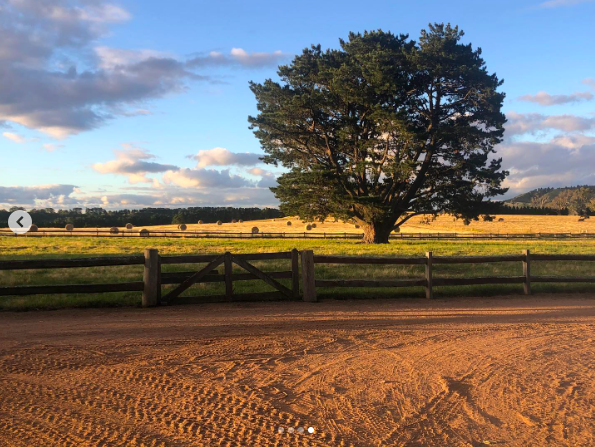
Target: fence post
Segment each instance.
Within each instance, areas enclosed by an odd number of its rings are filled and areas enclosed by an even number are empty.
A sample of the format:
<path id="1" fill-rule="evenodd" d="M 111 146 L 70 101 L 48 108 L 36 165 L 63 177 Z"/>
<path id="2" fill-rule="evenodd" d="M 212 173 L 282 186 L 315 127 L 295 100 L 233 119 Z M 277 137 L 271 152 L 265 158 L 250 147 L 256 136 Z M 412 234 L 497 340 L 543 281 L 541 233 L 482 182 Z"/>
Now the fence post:
<path id="1" fill-rule="evenodd" d="M 426 299 L 431 299 L 433 298 L 432 269 L 432 252 L 430 251 L 426 253 L 425 275 L 426 283 Z"/>
<path id="2" fill-rule="evenodd" d="M 530 274 L 531 276 L 530 269 L 530 250 L 523 250 L 524 259 L 523 262 L 523 274 L 525 278 L 524 285 L 524 295 L 531 295 L 531 281 Z"/>
<path id="3" fill-rule="evenodd" d="M 156 306 L 159 304 L 161 297 L 161 270 L 159 253 L 157 249 L 145 249 L 144 254 L 145 258 L 143 279 L 144 285 L 142 300 L 142 307 L 151 307 Z"/>
<path id="4" fill-rule="evenodd" d="M 299 251 L 294 248 L 291 252 L 291 260 L 292 282 L 292 290 L 294 298 L 298 298 L 300 294 L 299 291 Z"/>
<path id="5" fill-rule="evenodd" d="M 230 252 L 226 252 L 224 255 L 224 268 L 226 297 L 231 299 L 233 295 L 233 284 L 232 275 L 233 271 L 232 264 L 232 256 Z"/>
<path id="6" fill-rule="evenodd" d="M 317 300 L 315 282 L 314 259 L 314 255 L 312 250 L 304 250 L 301 252 L 302 272 L 302 281 L 303 297 L 303 301 L 312 302 L 316 302 Z"/>

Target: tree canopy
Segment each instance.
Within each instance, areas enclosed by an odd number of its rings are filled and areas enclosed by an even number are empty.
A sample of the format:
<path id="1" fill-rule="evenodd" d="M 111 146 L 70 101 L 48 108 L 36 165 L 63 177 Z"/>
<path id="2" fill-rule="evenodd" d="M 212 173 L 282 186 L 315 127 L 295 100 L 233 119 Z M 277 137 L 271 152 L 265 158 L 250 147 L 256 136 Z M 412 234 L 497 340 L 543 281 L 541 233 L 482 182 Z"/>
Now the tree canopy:
<path id="1" fill-rule="evenodd" d="M 488 72 L 480 50 L 461 42 L 464 33 L 451 25 L 435 24 L 422 31 L 418 42 L 382 30 L 349 34 L 348 41 L 340 40 L 340 49 L 322 50 L 321 45 L 313 45 L 294 58 L 291 64 L 279 67 L 280 83 L 269 79 L 262 83 L 250 83 L 257 101 L 258 115 L 248 119 L 266 154 L 263 160 L 287 168 L 273 191 L 281 203 L 281 210 L 286 214 L 296 214 L 305 219 L 321 219 L 331 216 L 347 220 L 351 219 L 364 227 L 366 242 L 387 242 L 390 232 L 416 214 L 446 211 L 464 218 L 476 218 L 485 199 L 505 192 L 501 184 L 507 173 L 501 170 L 501 160 L 490 156 L 503 137 L 505 117 L 500 111 L 505 94 L 497 90 L 503 82 Z"/>

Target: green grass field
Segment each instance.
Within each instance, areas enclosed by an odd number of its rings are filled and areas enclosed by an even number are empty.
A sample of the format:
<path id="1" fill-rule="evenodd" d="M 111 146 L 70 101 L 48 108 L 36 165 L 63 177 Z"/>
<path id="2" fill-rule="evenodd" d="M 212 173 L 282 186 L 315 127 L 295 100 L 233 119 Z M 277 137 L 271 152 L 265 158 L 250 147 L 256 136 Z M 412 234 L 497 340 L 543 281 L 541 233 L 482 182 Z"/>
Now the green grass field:
<path id="1" fill-rule="evenodd" d="M 506 254 L 520 254 L 523 249 L 529 249 L 534 253 L 570 253 L 595 254 L 595 240 L 512 240 L 458 241 L 454 240 L 400 241 L 385 245 L 364 245 L 355 241 L 344 240 L 264 239 L 245 240 L 233 239 L 180 239 L 100 238 L 58 237 L 54 238 L 0 237 L 0 259 L 32 259 L 141 254 L 146 247 L 157 248 L 162 255 L 237 253 L 252 253 L 312 249 L 317 254 L 332 254 L 370 256 L 422 256 L 429 250 L 437 256 L 459 255 L 464 256 Z M 0 286 L 117 282 L 142 280 L 142 266 L 122 266 L 73 269 L 0 271 Z M 70 307 L 133 306 L 140 304 L 140 293 L 135 292 L 89 295 L 44 295 L 21 297 L 0 297 L 0 310 L 51 309 Z M 317 265 L 316 272 L 317 278 L 358 278 L 377 279 L 422 277 L 424 266 L 381 266 Z M 521 275 L 521 262 L 469 265 L 435 265 L 435 276 L 457 277 L 501 275 Z M 320 298 L 422 297 L 424 293 L 422 288 L 398 289 L 319 289 Z M 594 264 L 587 262 L 535 262 L 532 267 L 532 275 L 593 276 Z M 437 287 L 434 294 L 438 298 L 466 295 L 493 295 L 522 293 L 522 285 Z M 533 284 L 533 292 L 595 292 L 595 285 L 569 284 Z M 236 293 L 273 290 L 261 281 L 243 281 L 234 283 Z M 188 291 L 187 295 L 222 294 L 224 284 L 199 284 Z M 255 264 L 264 270 L 289 270 L 289 261 L 264 261 Z M 195 265 L 165 265 L 163 271 L 193 271 L 201 266 Z"/>

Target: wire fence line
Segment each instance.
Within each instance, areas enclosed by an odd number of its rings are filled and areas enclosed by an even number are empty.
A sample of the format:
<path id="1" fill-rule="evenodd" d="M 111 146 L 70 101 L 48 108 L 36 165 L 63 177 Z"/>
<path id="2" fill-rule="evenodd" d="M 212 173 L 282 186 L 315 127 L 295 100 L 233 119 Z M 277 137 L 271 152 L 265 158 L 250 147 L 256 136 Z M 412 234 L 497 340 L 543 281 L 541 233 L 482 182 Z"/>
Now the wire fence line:
<path id="1" fill-rule="evenodd" d="M 8 229 L 0 229 L 0 236 L 11 237 L 119 237 L 164 238 L 221 238 L 244 239 L 350 239 L 357 240 L 362 239 L 364 233 L 334 232 L 261 232 L 257 233 L 245 232 L 193 231 L 171 230 L 120 230 L 116 231 L 107 229 L 75 229 L 71 231 L 60 229 L 39 229 L 19 236 Z M 396 233 L 390 235 L 390 239 L 395 240 L 459 239 L 595 239 L 595 233 L 509 233 L 451 233 L 447 232 L 423 233 Z"/>

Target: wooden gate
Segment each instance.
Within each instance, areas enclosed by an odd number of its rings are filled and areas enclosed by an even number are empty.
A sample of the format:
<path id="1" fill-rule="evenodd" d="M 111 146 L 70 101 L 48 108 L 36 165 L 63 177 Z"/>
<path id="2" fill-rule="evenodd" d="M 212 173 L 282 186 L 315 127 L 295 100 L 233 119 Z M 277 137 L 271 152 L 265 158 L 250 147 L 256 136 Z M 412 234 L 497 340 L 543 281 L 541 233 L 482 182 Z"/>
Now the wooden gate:
<path id="1" fill-rule="evenodd" d="M 274 299 L 294 299 L 299 298 L 299 252 L 295 249 L 290 252 L 247 254 L 233 254 L 229 252 L 215 257 L 211 260 L 200 270 L 195 272 L 175 273 L 161 273 L 161 284 L 179 284 L 160 299 L 162 303 L 171 303 L 177 300 L 188 302 L 227 301 Z M 225 282 L 225 295 L 208 295 L 197 297 L 179 297 L 193 285 L 203 282 Z M 270 292 L 234 294 L 233 282 L 241 280 L 260 280 L 273 287 L 276 291 Z M 251 264 L 250 260 L 270 260 L 287 259 L 291 261 L 291 270 L 274 272 L 264 271 Z M 291 289 L 281 283 L 276 279 L 291 279 Z M 233 273 L 233 263 L 242 269 L 244 273 Z M 224 273 L 222 276 L 216 269 L 224 264 Z M 174 258 L 162 258 L 166 263 L 171 264 Z"/>

